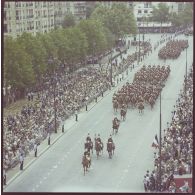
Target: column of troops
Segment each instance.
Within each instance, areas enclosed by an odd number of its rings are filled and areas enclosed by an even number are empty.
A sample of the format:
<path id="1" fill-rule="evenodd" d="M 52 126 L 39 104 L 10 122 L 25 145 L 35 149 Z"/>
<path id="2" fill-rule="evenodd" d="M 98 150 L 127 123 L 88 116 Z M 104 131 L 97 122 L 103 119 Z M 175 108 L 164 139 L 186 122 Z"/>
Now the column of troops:
<path id="1" fill-rule="evenodd" d="M 180 55 L 183 50 L 189 46 L 188 44 L 188 40 L 172 40 L 168 42 L 167 42 L 166 46 L 162 47 L 159 51 L 158 55 L 160 59 L 165 59 L 163 60 L 170 59 L 177 59 Z"/>
<path id="2" fill-rule="evenodd" d="M 138 107 L 140 113 L 144 108 L 144 104 L 148 104 L 153 108 L 154 104 L 158 97 L 162 89 L 163 88 L 168 77 L 170 72 L 170 66 L 166 66 L 168 67 L 157 65 L 159 66 L 153 66 L 149 65 L 147 68 L 145 65 L 140 69 L 140 71 L 135 74 L 134 78 L 133 83 L 131 83 L 127 82 L 123 87 L 116 92 L 114 93 L 112 101 L 113 103 L 113 107 L 116 111 L 118 109 L 116 108 L 121 108 L 124 106 L 128 107 L 127 108 L 131 107 L 133 108 Z"/>

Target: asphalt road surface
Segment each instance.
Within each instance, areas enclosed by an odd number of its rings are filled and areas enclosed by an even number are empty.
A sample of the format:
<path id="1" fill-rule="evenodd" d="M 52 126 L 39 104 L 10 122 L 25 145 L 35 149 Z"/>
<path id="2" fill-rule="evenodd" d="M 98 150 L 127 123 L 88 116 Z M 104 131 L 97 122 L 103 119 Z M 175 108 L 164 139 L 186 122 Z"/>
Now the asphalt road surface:
<path id="1" fill-rule="evenodd" d="M 143 114 L 139 114 L 138 109 L 128 110 L 127 114 L 126 121 L 122 122 L 119 128 L 119 134 L 112 136 L 116 146 L 114 155 L 112 159 L 108 159 L 108 154 L 105 147 L 102 155 L 97 159 L 95 154 L 92 155 L 92 165 L 84 177 L 81 161 L 84 149 L 84 142 L 88 132 L 94 140 L 94 133 L 99 134 L 105 146 L 112 129 L 112 119 L 115 117 L 112 106 L 112 95 L 117 88 L 114 89 L 88 112 L 65 134 L 48 150 L 9 185 L 8 185 L 4 191 L 9 192 L 144 192 L 143 183 L 143 177 L 147 169 L 151 170 L 154 166 L 153 157 L 154 150 L 151 146 L 155 134 L 159 135 L 159 97 L 157 100 L 152 111 L 147 105 Z M 185 73 L 186 59 L 186 53 L 184 50 L 177 60 L 166 60 L 166 62 L 158 59 L 157 53 L 161 46 L 129 74 L 127 79 L 120 83 L 119 88 L 127 81 L 132 82 L 134 73 L 144 64 L 158 65 L 169 64 L 171 68 L 171 73 L 162 92 L 162 130 L 166 128 L 171 119 L 171 112 L 182 86 Z M 188 69 L 191 65 L 193 60 L 193 37 L 188 37 L 190 45 L 188 49 Z M 145 39 L 150 37 L 153 44 L 159 40 L 160 35 L 145 35 Z M 186 38 L 180 35 L 177 39 Z M 116 115 L 119 117 L 119 111 Z"/>

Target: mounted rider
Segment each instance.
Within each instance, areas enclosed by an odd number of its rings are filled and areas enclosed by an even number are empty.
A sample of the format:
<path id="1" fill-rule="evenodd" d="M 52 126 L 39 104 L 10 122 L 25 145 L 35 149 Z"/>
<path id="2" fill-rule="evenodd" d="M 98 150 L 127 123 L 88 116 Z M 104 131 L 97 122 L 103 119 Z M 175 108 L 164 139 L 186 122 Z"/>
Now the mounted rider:
<path id="1" fill-rule="evenodd" d="M 87 138 L 86 136 L 86 141 L 87 141 L 91 142 L 91 138 L 89 132 Z"/>
<path id="2" fill-rule="evenodd" d="M 118 126 L 120 121 L 116 116 L 113 120 L 113 126 Z"/>
<path id="3" fill-rule="evenodd" d="M 113 143 L 113 140 L 111 134 L 110 137 L 108 139 L 108 144 L 109 142 Z"/>
<path id="4" fill-rule="evenodd" d="M 103 147 L 103 144 L 100 137 L 100 134 L 98 134 L 98 137 L 96 139 L 96 143 L 100 143 L 101 149 L 102 151 Z"/>
<path id="5" fill-rule="evenodd" d="M 111 145 L 112 143 L 112 148 L 114 151 L 115 147 L 114 142 L 113 141 L 111 133 L 109 139 L 108 137 L 107 146 L 107 151 L 110 143 Z"/>
<path id="6" fill-rule="evenodd" d="M 98 138 L 97 136 L 96 141 L 102 143 L 101 141 L 100 134 L 98 134 Z"/>
<path id="7" fill-rule="evenodd" d="M 91 160 L 90 153 L 87 149 L 84 151 L 84 155 L 83 158 L 86 158 L 89 162 L 89 166 L 91 164 Z"/>

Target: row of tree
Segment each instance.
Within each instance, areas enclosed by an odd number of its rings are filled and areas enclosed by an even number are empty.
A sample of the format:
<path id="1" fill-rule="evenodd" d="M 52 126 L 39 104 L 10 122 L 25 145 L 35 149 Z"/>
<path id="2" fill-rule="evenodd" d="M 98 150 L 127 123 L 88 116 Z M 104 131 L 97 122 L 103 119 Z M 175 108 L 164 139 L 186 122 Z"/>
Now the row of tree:
<path id="1" fill-rule="evenodd" d="M 153 14 L 151 19 L 152 21 L 156 21 L 161 23 L 170 21 L 171 22 L 173 26 L 186 26 L 193 23 L 193 4 L 192 4 L 189 2 L 188 2 L 183 5 L 184 7 L 177 13 L 170 9 L 169 8 L 165 3 L 159 3 L 157 7 L 153 7 Z"/>
<path id="2" fill-rule="evenodd" d="M 4 37 L 4 61 L 3 59 L 4 67 L 4 87 L 10 86 L 14 89 L 20 90 L 23 97 L 25 89 L 31 87 L 37 82 L 41 82 L 41 78 L 47 73 L 53 71 L 59 64 L 57 61 L 73 69 L 76 64 L 80 62 L 85 62 L 87 56 L 99 55 L 110 49 L 114 46 L 115 40 L 127 33 L 136 33 L 136 23 L 132 11 L 123 5 L 118 4 L 114 4 L 112 8 L 97 7 L 91 15 L 89 19 L 83 20 L 75 25 L 71 17 L 67 18 L 62 28 L 55 29 L 48 33 L 42 34 L 36 34 L 36 37 L 29 33 L 24 33 L 15 39 L 8 36 Z"/>

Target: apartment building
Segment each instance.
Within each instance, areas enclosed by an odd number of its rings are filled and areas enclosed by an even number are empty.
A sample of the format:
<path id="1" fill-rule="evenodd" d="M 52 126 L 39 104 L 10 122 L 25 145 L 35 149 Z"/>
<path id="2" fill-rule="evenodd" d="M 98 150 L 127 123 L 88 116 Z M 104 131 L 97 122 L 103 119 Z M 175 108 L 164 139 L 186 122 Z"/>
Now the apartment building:
<path id="1" fill-rule="evenodd" d="M 4 2 L 4 35 L 11 35 L 12 37 L 16 37 L 24 32 L 28 32 L 34 35 L 39 32 L 39 33 L 43 33 L 48 32 L 56 27 L 60 27 L 62 23 L 66 14 L 71 13 L 75 16 L 76 22 L 82 19 L 86 19 L 86 1 L 56 1 L 58 2 L 50 1 L 31 1 L 27 2 L 21 1 L 15 2 Z"/>
<path id="2" fill-rule="evenodd" d="M 20 1 L 22 2 L 16 1 L 18 2 L 5 2 L 4 5 L 4 35 L 10 35 L 14 37 L 16 37 L 24 32 L 29 32 L 33 34 L 34 35 L 39 32 L 44 33 L 49 31 L 54 28 L 54 2 L 26 2 Z"/>

